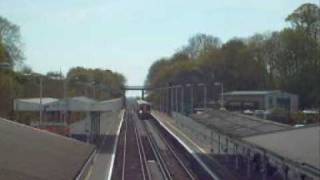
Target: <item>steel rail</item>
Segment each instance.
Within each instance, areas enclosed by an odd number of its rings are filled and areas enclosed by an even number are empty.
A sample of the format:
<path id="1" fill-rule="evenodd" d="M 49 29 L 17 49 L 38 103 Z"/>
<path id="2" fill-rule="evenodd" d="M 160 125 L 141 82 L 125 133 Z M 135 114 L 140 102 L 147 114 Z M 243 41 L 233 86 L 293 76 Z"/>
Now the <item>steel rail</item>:
<path id="1" fill-rule="evenodd" d="M 138 144 L 140 146 L 142 158 L 143 161 L 145 166 L 144 165 L 146 173 L 148 178 L 147 179 L 151 180 L 151 175 L 150 171 L 148 167 L 148 162 L 147 160 L 145 151 L 143 145 L 140 134 L 137 129 L 136 127 L 136 129 Z"/>
<path id="2" fill-rule="evenodd" d="M 154 122 L 151 122 L 151 125 L 155 128 L 153 129 L 157 129 L 158 133 L 163 141 L 165 143 L 169 150 L 177 161 L 178 161 L 179 164 L 189 177 L 191 180 L 195 180 L 196 178 L 194 176 L 186 166 L 181 159 L 174 150 L 174 148 L 169 144 L 167 139 L 164 136 L 154 124 Z"/>
<path id="3" fill-rule="evenodd" d="M 149 176 L 148 172 L 144 172 L 146 171 L 145 170 L 147 171 L 146 161 L 143 156 L 141 146 L 140 148 L 139 136 L 137 130 L 136 126 L 135 128 L 134 126 L 135 131 L 135 135 L 137 143 L 138 153 L 139 151 L 139 156 L 141 167 L 141 171 L 143 176 L 143 180 L 146 180 L 146 173 L 148 174 L 148 179 L 150 179 Z"/>
<path id="4" fill-rule="evenodd" d="M 172 177 L 170 172 L 161 154 L 159 149 L 149 131 L 147 127 L 146 129 L 145 123 L 143 121 L 143 126 L 146 132 L 147 138 L 151 146 L 151 148 L 159 165 L 160 169 L 162 174 L 166 180 L 172 180 Z"/>
<path id="5" fill-rule="evenodd" d="M 126 159 L 126 148 L 127 150 L 126 146 L 127 142 L 126 143 L 127 139 L 127 119 L 128 117 L 126 116 L 125 122 L 124 126 L 125 125 L 124 140 L 123 156 L 122 169 L 122 180 L 125 180 L 125 175 Z"/>

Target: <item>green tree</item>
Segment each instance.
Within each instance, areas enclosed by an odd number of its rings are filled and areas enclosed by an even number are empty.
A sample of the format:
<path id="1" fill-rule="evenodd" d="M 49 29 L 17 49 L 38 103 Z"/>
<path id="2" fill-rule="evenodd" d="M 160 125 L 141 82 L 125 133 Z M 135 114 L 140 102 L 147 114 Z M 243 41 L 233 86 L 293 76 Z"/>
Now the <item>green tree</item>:
<path id="1" fill-rule="evenodd" d="M 22 62 L 23 58 L 22 46 L 20 34 L 20 29 L 18 25 L 13 24 L 7 20 L 7 19 L 0 16 L 0 62 L 5 61 L 9 63 L 13 66 L 14 65 Z"/>
<path id="2" fill-rule="evenodd" d="M 145 83 L 146 86 L 153 86 L 155 84 L 154 81 L 154 80 L 156 77 L 164 68 L 166 66 L 170 63 L 169 62 L 168 60 L 163 58 L 164 59 L 160 59 L 156 61 L 150 66 L 149 70 Z"/>
<path id="3" fill-rule="evenodd" d="M 77 67 L 69 70 L 67 77 L 68 90 L 69 96 L 86 96 L 95 98 L 103 100 L 103 99 L 107 99 L 119 97 L 123 95 L 122 89 L 126 81 L 123 75 L 109 70 L 95 69 L 88 69 L 81 67 Z"/>
<path id="4" fill-rule="evenodd" d="M 286 21 L 290 22 L 295 29 L 304 31 L 315 39 L 320 38 L 320 9 L 316 4 L 306 3 L 299 7 L 292 13 L 286 18 Z"/>
<path id="5" fill-rule="evenodd" d="M 304 32 L 300 30 L 284 29 L 280 34 L 280 41 L 281 45 L 278 54 L 278 58 L 275 62 L 276 67 L 278 72 L 278 77 L 281 89 L 298 94 L 300 97 L 301 106 L 305 107 L 309 107 L 317 102 L 319 97 L 315 91 L 319 91 L 319 78 L 320 66 L 319 43 L 315 42 L 317 41 L 311 37 Z"/>
<path id="6" fill-rule="evenodd" d="M 204 34 L 199 33 L 190 38 L 187 45 L 182 48 L 181 52 L 185 54 L 190 58 L 193 59 L 197 59 L 200 55 L 205 53 L 211 49 L 219 48 L 221 46 L 221 42 L 219 38 Z"/>
<path id="7" fill-rule="evenodd" d="M 21 62 L 23 57 L 21 48 L 20 35 L 19 27 L 17 25 L 13 24 L 6 19 L 0 16 L 0 63 L 9 63 L 12 67 L 16 64 Z M 17 96 L 21 91 L 21 87 L 18 80 L 17 75 L 12 69 L 0 69 L 0 116 L 10 118 L 13 113 L 13 98 Z"/>
<path id="8" fill-rule="evenodd" d="M 8 62 L 9 60 L 9 58 L 6 50 L 3 44 L 0 42 L 0 63 Z"/>
<path id="9" fill-rule="evenodd" d="M 154 63 L 149 70 L 146 83 L 152 87 L 162 87 L 171 84 L 201 83 L 212 84 L 216 81 L 223 82 L 226 90 L 243 90 L 278 89 L 298 94 L 302 108 L 315 106 L 320 107 L 320 43 L 319 27 L 320 15 L 319 7 L 313 4 L 308 3 L 302 5 L 287 17 L 286 21 L 291 23 L 292 27 L 283 29 L 279 32 L 275 32 L 262 34 L 256 34 L 248 38 L 238 38 L 232 39 L 222 44 L 219 39 L 211 35 L 199 34 L 191 37 L 187 45 L 183 47 L 169 58 L 159 60 Z M 154 99 L 160 99 L 154 95 Z"/>

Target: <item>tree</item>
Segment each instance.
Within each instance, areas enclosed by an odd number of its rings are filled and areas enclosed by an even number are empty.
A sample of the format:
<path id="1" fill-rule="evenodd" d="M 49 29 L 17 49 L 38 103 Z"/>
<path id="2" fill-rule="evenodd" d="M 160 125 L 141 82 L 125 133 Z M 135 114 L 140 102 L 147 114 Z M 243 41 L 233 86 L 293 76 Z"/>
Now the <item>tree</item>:
<path id="1" fill-rule="evenodd" d="M 150 66 L 149 70 L 145 83 L 146 86 L 153 86 L 155 84 L 154 81 L 154 80 L 160 71 L 162 71 L 166 65 L 167 66 L 169 63 L 169 61 L 167 59 L 163 58 L 161 59 L 160 59 L 156 61 Z"/>
<path id="2" fill-rule="evenodd" d="M 9 60 L 8 61 L 9 58 L 6 50 L 3 44 L 0 42 L 0 63 L 8 62 Z"/>
<path id="3" fill-rule="evenodd" d="M 218 48 L 221 46 L 221 42 L 219 38 L 204 34 L 196 34 L 196 35 L 190 38 L 187 46 L 183 47 L 181 52 L 189 56 L 189 58 L 194 59 L 198 58 L 201 54 L 205 53 L 209 50 L 213 48 Z"/>
<path id="4" fill-rule="evenodd" d="M 320 54 L 319 43 L 314 39 L 301 30 L 285 29 L 280 32 L 280 47 L 278 51 L 278 58 L 274 62 L 279 76 L 278 76 L 280 88 L 287 91 L 298 94 L 300 96 L 300 100 L 302 107 L 309 107 L 313 105 L 319 97 L 315 91 L 319 91 L 319 77 L 318 75 L 320 71 Z"/>
<path id="5" fill-rule="evenodd" d="M 255 55 L 252 50 L 248 47 L 243 40 L 239 39 L 232 39 L 223 45 L 222 49 L 223 57 L 222 67 L 218 74 L 216 78 L 220 79 L 225 84 L 227 88 L 234 90 L 242 90 L 259 89 L 263 88 L 264 80 L 264 69 L 260 62 L 257 60 Z"/>
<path id="6" fill-rule="evenodd" d="M 320 43 L 319 29 L 320 13 L 319 9 L 316 5 L 307 3 L 298 8 L 286 18 L 286 21 L 291 23 L 292 27 L 284 29 L 279 32 L 275 32 L 262 34 L 256 34 L 248 38 L 238 38 L 232 39 L 222 44 L 219 39 L 210 35 L 200 34 L 191 37 L 187 46 L 185 46 L 170 57 L 156 62 L 150 68 L 146 83 L 152 87 L 160 87 L 167 86 L 169 82 L 173 84 L 201 83 L 212 84 L 217 81 L 223 82 L 226 90 L 263 90 L 278 89 L 299 95 L 301 107 L 305 108 L 315 106 L 320 107 Z M 213 92 L 208 92 L 209 96 Z"/>
<path id="7" fill-rule="evenodd" d="M 7 19 L 0 16 L 0 62 L 5 61 L 12 65 L 12 66 L 16 64 L 21 63 L 23 59 L 22 45 L 20 37 L 20 30 L 18 25 L 13 24 L 7 20 Z"/>
<path id="8" fill-rule="evenodd" d="M 121 97 L 123 94 L 122 89 L 125 83 L 125 79 L 123 75 L 109 70 L 95 69 L 88 69 L 81 67 L 77 67 L 69 70 L 67 77 L 68 90 L 69 96 L 86 96 L 95 98 L 103 100 L 113 98 Z"/>
<path id="9" fill-rule="evenodd" d="M 316 4 L 306 3 L 297 8 L 297 9 L 286 18 L 286 21 L 290 22 L 295 29 L 304 31 L 315 39 L 320 38 L 320 9 Z"/>
<path id="10" fill-rule="evenodd" d="M 0 63 L 8 63 L 12 66 L 22 60 L 22 55 L 20 37 L 19 27 L 13 24 L 6 19 L 0 16 Z M 0 116 L 6 117 L 10 117 L 12 115 L 13 99 L 17 94 L 21 93 L 21 86 L 17 79 L 17 75 L 12 69 L 6 70 L 0 69 Z"/>

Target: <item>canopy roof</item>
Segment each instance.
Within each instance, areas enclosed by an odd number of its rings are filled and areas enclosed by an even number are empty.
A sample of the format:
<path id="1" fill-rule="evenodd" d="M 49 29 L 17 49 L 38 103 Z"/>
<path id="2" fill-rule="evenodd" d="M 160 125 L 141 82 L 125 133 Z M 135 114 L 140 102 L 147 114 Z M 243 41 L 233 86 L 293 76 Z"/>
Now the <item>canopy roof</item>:
<path id="1" fill-rule="evenodd" d="M 261 91 L 235 91 L 225 92 L 224 95 L 227 96 L 263 96 L 271 94 L 280 94 L 293 95 L 295 95 L 287 92 L 285 92 L 278 90 L 263 90 Z"/>
<path id="2" fill-rule="evenodd" d="M 14 110 L 17 111 L 40 111 L 41 108 L 44 111 L 79 111 L 111 111 L 115 109 L 119 109 L 120 106 L 121 108 L 122 103 L 122 99 L 120 98 L 103 101 L 97 101 L 93 99 L 88 98 L 88 97 L 81 96 L 79 97 L 74 97 L 66 99 L 61 99 L 61 100 L 53 98 L 48 97 L 42 98 L 33 98 L 19 99 L 15 99 L 14 104 Z"/>
<path id="3" fill-rule="evenodd" d="M 51 133 L 24 125 L 0 118 L 0 142 L 1 146 L 0 151 L 0 179 L 12 179 L 35 180 L 58 180 L 56 179 L 65 180 L 74 179 L 80 172 L 87 161 L 94 151 L 94 146 L 69 138 Z"/>
<path id="4" fill-rule="evenodd" d="M 293 160 L 302 164 L 308 168 L 312 168 L 317 170 L 320 176 L 320 124 L 315 125 L 303 127 L 287 130 L 268 133 L 255 136 L 249 137 L 244 138 L 244 140 L 257 145 L 288 159 Z"/>
<path id="5" fill-rule="evenodd" d="M 192 118 L 200 123 L 201 123 L 222 133 L 228 135 L 235 137 L 240 137 L 238 138 L 249 136 L 275 131 L 287 129 L 291 128 L 290 126 L 267 120 L 264 120 L 256 117 L 243 115 L 241 114 L 232 112 L 215 110 L 209 110 L 202 113 L 203 114 L 198 114 L 192 115 Z"/>

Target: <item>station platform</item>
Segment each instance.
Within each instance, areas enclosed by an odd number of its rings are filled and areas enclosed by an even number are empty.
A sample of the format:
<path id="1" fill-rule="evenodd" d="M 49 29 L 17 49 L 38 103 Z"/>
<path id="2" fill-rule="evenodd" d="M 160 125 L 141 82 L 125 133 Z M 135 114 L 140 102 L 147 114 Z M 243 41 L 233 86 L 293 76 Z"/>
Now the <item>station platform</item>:
<path id="1" fill-rule="evenodd" d="M 167 114 L 156 111 L 152 111 L 152 115 L 160 124 L 163 127 L 182 144 L 185 148 L 198 162 L 214 179 L 243 180 L 263 179 L 260 171 L 255 170 L 256 166 L 250 162 L 249 166 L 245 163 L 249 163 L 249 159 L 246 159 L 238 153 L 248 152 L 241 147 L 241 149 L 237 148 L 233 143 L 237 142 L 220 135 L 213 133 L 212 129 L 187 117 L 182 118 L 177 114 L 173 114 L 173 116 L 168 116 Z M 119 135 L 121 125 L 123 121 L 124 111 L 122 111 L 115 114 L 110 114 L 106 113 L 101 115 L 101 132 L 104 132 L 102 142 L 100 146 L 98 146 L 96 156 L 87 179 L 94 180 L 99 179 L 107 180 L 111 179 L 115 157 L 116 147 Z M 269 177 L 265 180 L 274 179 L 282 179 L 278 174 Z M 215 142 L 215 138 L 219 137 L 219 140 Z"/>
<path id="2" fill-rule="evenodd" d="M 99 147 L 97 147 L 97 152 L 95 157 L 94 162 L 91 167 L 89 174 L 86 180 L 106 180 L 110 179 L 113 163 L 115 156 L 116 146 L 118 137 L 120 130 L 121 124 L 123 121 L 124 110 L 121 111 L 117 113 L 116 112 L 112 112 L 102 113 L 101 116 L 101 132 L 103 132 L 102 137 L 102 141 Z"/>
<path id="3" fill-rule="evenodd" d="M 178 137 L 189 147 L 196 153 L 200 153 L 205 154 L 209 153 L 208 149 L 209 148 L 204 145 L 194 140 L 194 138 L 190 135 L 182 131 L 178 126 L 178 121 L 171 117 L 166 114 L 156 111 L 152 111 L 152 113 L 153 117 L 160 121 L 169 129 Z"/>
<path id="4" fill-rule="evenodd" d="M 219 179 L 226 179 L 253 180 L 257 179 L 274 180 L 291 179 L 297 180 L 301 177 L 308 177 L 308 179 L 316 179 L 320 176 L 317 168 L 319 156 L 315 155 L 319 150 L 319 146 L 315 145 L 320 141 L 316 133 L 319 132 L 319 125 L 312 125 L 302 128 L 292 128 L 288 126 L 273 122 L 240 115 L 232 113 L 220 112 L 210 112 L 188 116 L 184 116 L 176 112 L 172 112 L 172 116 L 153 110 L 152 114 L 158 121 L 175 135 L 181 141 L 209 167 Z M 304 140 L 309 137 L 309 141 Z"/>
<path id="5" fill-rule="evenodd" d="M 225 179 L 234 180 L 238 179 L 236 176 L 232 175 L 228 169 L 219 164 L 219 162 L 210 156 L 211 152 L 210 151 L 210 147 L 206 144 L 208 143 L 201 143 L 201 138 L 205 138 L 204 137 L 198 136 L 196 137 L 193 133 L 189 133 L 183 130 L 182 129 L 181 125 L 176 119 L 158 111 L 152 111 L 152 114 L 154 118 L 158 120 L 160 124 L 170 131 L 176 137 L 180 143 L 184 145 L 187 149 L 197 160 L 202 162 L 203 167 L 208 171 L 210 171 L 210 173 L 214 179 Z"/>

